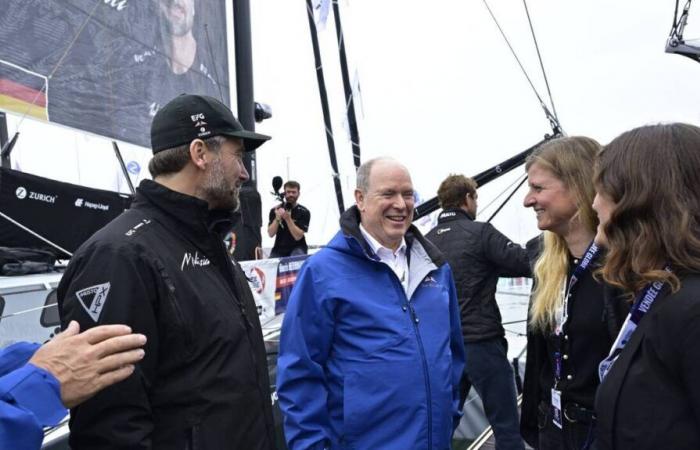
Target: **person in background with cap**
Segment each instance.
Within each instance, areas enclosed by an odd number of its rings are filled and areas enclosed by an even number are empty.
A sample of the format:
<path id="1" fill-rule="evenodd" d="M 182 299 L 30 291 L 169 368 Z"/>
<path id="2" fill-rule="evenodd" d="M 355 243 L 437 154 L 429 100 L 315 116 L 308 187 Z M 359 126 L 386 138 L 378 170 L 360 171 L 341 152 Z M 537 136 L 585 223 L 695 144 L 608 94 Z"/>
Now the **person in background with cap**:
<path id="1" fill-rule="evenodd" d="M 207 96 L 181 95 L 164 106 L 155 116 L 150 130 L 154 156 L 148 167 L 154 180 L 144 180 L 137 189 L 132 207 L 90 238 L 76 251 L 57 290 L 62 324 L 76 319 L 83 330 L 99 324 L 122 323 L 147 336 L 146 356 L 127 379 L 107 389 L 71 411 L 70 447 L 74 450 L 118 449 L 271 449 L 275 446 L 265 347 L 255 304 L 242 270 L 228 256 L 221 235 L 231 229 L 233 213 L 237 208 L 239 187 L 249 178 L 242 160 L 244 151 L 252 151 L 270 137 L 244 130 L 228 108 L 219 101 Z"/>

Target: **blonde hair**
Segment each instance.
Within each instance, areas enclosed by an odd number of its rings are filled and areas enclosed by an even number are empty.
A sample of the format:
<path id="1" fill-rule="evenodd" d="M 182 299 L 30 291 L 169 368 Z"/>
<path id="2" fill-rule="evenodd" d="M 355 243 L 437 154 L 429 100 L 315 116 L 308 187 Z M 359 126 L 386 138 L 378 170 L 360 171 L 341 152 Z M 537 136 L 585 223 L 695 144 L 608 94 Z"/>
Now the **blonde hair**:
<path id="1" fill-rule="evenodd" d="M 535 163 L 550 172 L 563 183 L 575 200 L 577 211 L 571 220 L 578 220 L 590 233 L 595 233 L 598 223 L 597 215 L 591 207 L 595 194 L 593 179 L 595 159 L 601 148 L 599 142 L 586 137 L 564 137 L 547 142 L 534 151 L 527 159 L 526 171 Z M 549 231 L 545 231 L 542 251 L 535 264 L 534 270 L 535 288 L 533 292 L 528 324 L 532 330 L 551 331 L 556 321 L 556 315 L 562 303 L 562 292 L 568 276 L 569 266 L 569 249 L 563 237 Z"/>

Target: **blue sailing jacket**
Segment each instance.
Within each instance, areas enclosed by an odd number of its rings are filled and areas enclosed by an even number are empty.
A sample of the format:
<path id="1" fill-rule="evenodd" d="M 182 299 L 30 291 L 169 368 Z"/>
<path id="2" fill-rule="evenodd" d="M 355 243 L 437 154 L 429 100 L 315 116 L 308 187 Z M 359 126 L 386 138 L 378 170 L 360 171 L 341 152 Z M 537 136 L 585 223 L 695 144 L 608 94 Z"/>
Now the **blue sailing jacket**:
<path id="1" fill-rule="evenodd" d="M 324 249 L 309 258 L 299 274 L 292 292 L 282 327 L 277 384 L 280 406 L 284 414 L 285 435 L 290 450 L 305 449 L 449 449 L 451 436 L 461 414 L 458 409 L 459 382 L 464 366 L 464 354 L 455 288 L 450 269 L 439 252 L 412 226 L 406 236 L 409 255 L 409 286 L 407 295 L 395 273 L 375 255 L 359 233 L 359 214 L 354 206 L 341 217 L 341 230 Z"/>
<path id="2" fill-rule="evenodd" d="M 27 362 L 38 348 L 38 344 L 20 342 L 0 350 L 0 449 L 25 450 L 38 450 L 41 446 L 44 426 L 55 426 L 68 414 L 61 401 L 59 381 L 50 373 Z"/>

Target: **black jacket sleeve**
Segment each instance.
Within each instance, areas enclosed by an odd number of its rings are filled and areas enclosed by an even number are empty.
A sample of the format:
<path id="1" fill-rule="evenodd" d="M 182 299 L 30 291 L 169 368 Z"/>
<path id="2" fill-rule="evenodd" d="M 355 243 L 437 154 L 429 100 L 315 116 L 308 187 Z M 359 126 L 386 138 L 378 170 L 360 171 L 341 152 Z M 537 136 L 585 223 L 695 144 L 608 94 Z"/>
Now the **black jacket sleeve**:
<path id="1" fill-rule="evenodd" d="M 104 324 L 127 324 L 136 332 L 145 334 L 148 340 L 145 349 L 145 356 L 129 378 L 104 390 L 86 402 L 71 410 L 70 426 L 71 430 L 70 445 L 73 450 L 89 449 L 93 450 L 127 448 L 135 450 L 151 448 L 150 434 L 153 428 L 148 391 L 155 376 L 158 356 L 158 338 L 155 306 L 159 288 L 152 270 L 143 261 L 140 251 L 108 244 L 97 244 L 88 246 L 72 260 L 58 287 L 58 299 L 61 322 L 64 327 L 72 320 L 78 321 L 82 330 Z"/>
<path id="2" fill-rule="evenodd" d="M 522 276 L 531 277 L 531 272 L 527 253 L 524 248 L 510 240 L 490 224 L 485 224 L 482 235 L 482 241 L 487 259 L 500 269 L 499 276 L 504 277 L 517 277 Z"/>

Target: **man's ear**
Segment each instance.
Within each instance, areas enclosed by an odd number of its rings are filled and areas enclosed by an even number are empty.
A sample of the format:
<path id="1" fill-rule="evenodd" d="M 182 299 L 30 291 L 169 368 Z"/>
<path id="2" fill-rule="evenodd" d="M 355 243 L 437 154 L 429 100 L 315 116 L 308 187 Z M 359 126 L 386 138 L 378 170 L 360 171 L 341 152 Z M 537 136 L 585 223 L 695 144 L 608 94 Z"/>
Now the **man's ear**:
<path id="1" fill-rule="evenodd" d="M 205 143 L 200 139 L 196 139 L 191 142 L 189 148 L 190 159 L 195 166 L 200 169 L 205 170 L 209 161 L 209 157 Z"/>
<path id="2" fill-rule="evenodd" d="M 355 189 L 354 193 L 355 199 L 357 206 L 360 211 L 364 211 L 364 202 L 365 198 L 364 197 L 364 193 L 359 189 Z"/>

